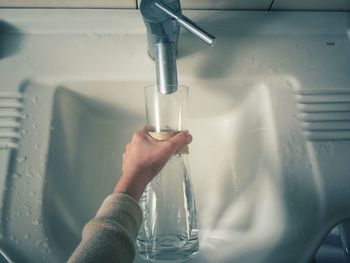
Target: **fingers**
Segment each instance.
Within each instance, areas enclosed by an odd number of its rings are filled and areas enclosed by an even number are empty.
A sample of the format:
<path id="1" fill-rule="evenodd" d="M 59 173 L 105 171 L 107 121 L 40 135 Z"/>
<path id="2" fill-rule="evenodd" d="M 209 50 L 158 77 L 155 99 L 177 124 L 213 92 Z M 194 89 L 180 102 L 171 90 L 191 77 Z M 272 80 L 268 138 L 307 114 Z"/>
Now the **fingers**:
<path id="1" fill-rule="evenodd" d="M 129 143 L 135 142 L 137 143 L 147 140 L 148 136 L 147 129 L 147 127 L 143 127 L 143 128 L 139 130 L 132 135 L 131 142 Z"/>
<path id="2" fill-rule="evenodd" d="M 144 127 L 140 129 L 137 133 L 139 133 L 141 135 L 146 135 L 148 130 L 147 126 L 144 126 Z"/>
<path id="3" fill-rule="evenodd" d="M 184 146 L 188 144 L 192 141 L 192 135 L 187 132 L 181 132 L 177 134 L 176 135 L 169 139 L 169 141 L 171 141 L 176 144 L 178 144 L 182 146 Z"/>
<path id="4" fill-rule="evenodd" d="M 174 153 L 181 149 L 185 149 L 183 148 L 192 141 L 192 136 L 186 131 L 181 132 L 170 138 L 164 139 L 166 140 L 162 139 L 155 138 L 149 134 L 147 125 L 143 127 L 143 128 L 138 131 L 134 133 L 132 140 L 132 141 L 137 142 L 147 141 L 153 143 L 165 146 L 169 152 Z"/>
<path id="5" fill-rule="evenodd" d="M 185 132 L 180 132 L 171 138 L 166 141 L 171 148 L 171 151 L 174 153 L 178 150 L 183 148 L 192 141 L 192 137 L 189 133 Z"/>

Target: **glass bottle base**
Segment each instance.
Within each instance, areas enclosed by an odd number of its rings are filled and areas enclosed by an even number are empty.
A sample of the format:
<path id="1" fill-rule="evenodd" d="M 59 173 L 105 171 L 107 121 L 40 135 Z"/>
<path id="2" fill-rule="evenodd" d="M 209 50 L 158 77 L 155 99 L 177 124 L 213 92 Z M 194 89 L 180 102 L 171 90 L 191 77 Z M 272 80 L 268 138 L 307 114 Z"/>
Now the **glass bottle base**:
<path id="1" fill-rule="evenodd" d="M 199 250 L 199 244 L 198 237 L 193 238 L 188 240 L 188 237 L 182 236 L 167 235 L 159 237 L 153 241 L 147 240 L 137 240 L 138 251 L 141 257 L 147 260 L 155 261 L 158 260 L 178 260 L 185 261 L 195 255 Z M 158 244 L 155 247 L 154 244 Z"/>

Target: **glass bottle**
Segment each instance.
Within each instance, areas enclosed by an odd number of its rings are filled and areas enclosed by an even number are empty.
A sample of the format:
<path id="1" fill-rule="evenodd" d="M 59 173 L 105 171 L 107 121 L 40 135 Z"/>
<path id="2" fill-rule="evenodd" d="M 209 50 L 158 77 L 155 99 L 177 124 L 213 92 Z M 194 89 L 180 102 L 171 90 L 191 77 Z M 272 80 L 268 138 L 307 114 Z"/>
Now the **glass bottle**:
<path id="1" fill-rule="evenodd" d="M 199 250 L 198 229 L 195 202 L 191 184 L 187 158 L 188 152 L 187 147 L 174 154 L 159 174 L 148 185 L 140 201 L 140 205 L 143 211 L 144 220 L 139 232 L 137 239 L 137 245 L 139 254 L 144 258 L 148 260 L 185 260 L 195 254 Z M 165 140 L 173 136 L 177 133 L 185 130 L 187 110 L 188 87 L 178 86 L 175 93 L 165 95 L 158 92 L 157 87 L 146 87 L 145 92 L 147 127 L 150 135 L 155 138 L 161 140 Z"/>

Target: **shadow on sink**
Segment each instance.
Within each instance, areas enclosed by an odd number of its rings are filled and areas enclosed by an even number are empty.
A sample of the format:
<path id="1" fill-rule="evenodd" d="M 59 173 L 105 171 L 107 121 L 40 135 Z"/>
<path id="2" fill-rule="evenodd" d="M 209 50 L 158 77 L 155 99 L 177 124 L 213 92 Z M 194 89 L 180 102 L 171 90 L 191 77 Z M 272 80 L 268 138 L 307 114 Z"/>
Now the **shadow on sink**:
<path id="1" fill-rule="evenodd" d="M 0 59 L 2 59 L 11 56 L 16 53 L 17 53 L 21 46 L 23 39 L 22 33 L 15 27 L 12 25 L 4 21 L 0 20 Z"/>
<path id="2" fill-rule="evenodd" d="M 219 263 L 225 258 L 242 257 L 246 252 L 246 243 L 256 247 L 256 253 L 261 253 L 265 246 L 258 248 L 254 244 L 265 237 L 257 226 L 257 220 L 264 225 L 269 219 L 262 215 L 275 212 L 275 227 L 269 229 L 269 240 L 266 244 L 271 246 L 280 239 L 285 219 L 281 201 L 278 176 L 280 168 L 278 133 L 271 101 L 271 89 L 265 85 L 246 83 L 233 89 L 231 84 L 220 84 L 221 88 L 230 92 L 232 96 L 224 96 L 216 91 L 216 84 L 203 86 L 199 84 L 191 86 L 190 111 L 190 130 L 195 138 L 191 146 L 190 164 L 197 199 L 199 219 L 201 224 L 203 255 L 197 259 L 205 261 L 209 258 L 213 247 L 221 247 L 221 253 L 216 259 Z M 52 123 L 53 129 L 51 135 L 44 198 L 43 220 L 51 246 L 57 250 L 55 254 L 63 260 L 69 256 L 79 242 L 84 224 L 93 217 L 104 198 L 111 192 L 120 175 L 122 153 L 133 132 L 144 125 L 144 103 L 142 83 L 128 84 L 80 84 L 58 88 L 55 96 Z M 241 238 L 248 238 L 242 244 L 240 253 L 233 255 L 227 247 L 237 243 Z M 265 198 L 269 206 L 258 205 L 260 198 Z M 252 239 L 251 236 L 259 233 L 261 237 Z"/>
<path id="3" fill-rule="evenodd" d="M 260 262 L 281 262 L 287 257 L 293 262 L 298 262 L 312 257 L 330 227 L 323 218 L 322 187 L 317 187 L 320 179 L 314 174 L 305 140 L 299 128 L 298 113 L 293 90 L 299 86 L 288 87 L 285 78 L 280 77 L 265 83 L 238 80 L 234 84 L 220 81 L 190 84 L 189 129 L 194 137 L 189 158 L 200 226 L 200 254 L 188 262 L 252 262 L 252 258 L 259 258 Z M 61 261 L 65 260 L 78 244 L 84 224 L 93 217 L 102 201 L 112 190 L 121 173 L 121 158 L 125 145 L 130 139 L 132 133 L 144 125 L 144 112 L 143 83 L 101 83 L 69 84 L 56 90 L 52 122 L 53 129 L 51 133 L 43 202 L 43 221 L 51 246 Z M 134 262 L 144 262 L 139 258 Z"/>
<path id="4" fill-rule="evenodd" d="M 102 201 L 112 190 L 121 173 L 121 158 L 125 145 L 129 140 L 132 133 L 144 124 L 143 116 L 121 107 L 126 103 L 139 109 L 139 113 L 143 113 L 143 102 L 129 93 L 131 97 L 127 99 L 120 94 L 125 94 L 123 89 L 112 87 L 103 90 L 115 100 L 115 104 L 102 103 L 92 97 L 62 87 L 57 89 L 55 97 L 52 125 L 53 129 L 51 134 L 49 154 L 47 166 L 47 174 L 45 184 L 43 218 L 49 240 L 55 244 L 51 247 L 58 249 L 57 254 L 62 260 L 67 258 L 80 240 L 82 228 L 87 221 L 93 217 Z"/>

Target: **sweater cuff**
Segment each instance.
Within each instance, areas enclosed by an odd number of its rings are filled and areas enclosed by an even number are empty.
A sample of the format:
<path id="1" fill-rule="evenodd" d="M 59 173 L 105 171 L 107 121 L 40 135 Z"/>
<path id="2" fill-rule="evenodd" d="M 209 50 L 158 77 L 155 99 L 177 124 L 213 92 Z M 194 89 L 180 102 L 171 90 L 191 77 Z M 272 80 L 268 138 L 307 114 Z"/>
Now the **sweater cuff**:
<path id="1" fill-rule="evenodd" d="M 135 239 L 137 235 L 142 222 L 142 212 L 140 207 L 137 201 L 128 195 L 123 193 L 113 193 L 106 198 L 97 212 L 95 219 L 107 219 L 116 222 L 128 232 L 131 238 Z"/>

